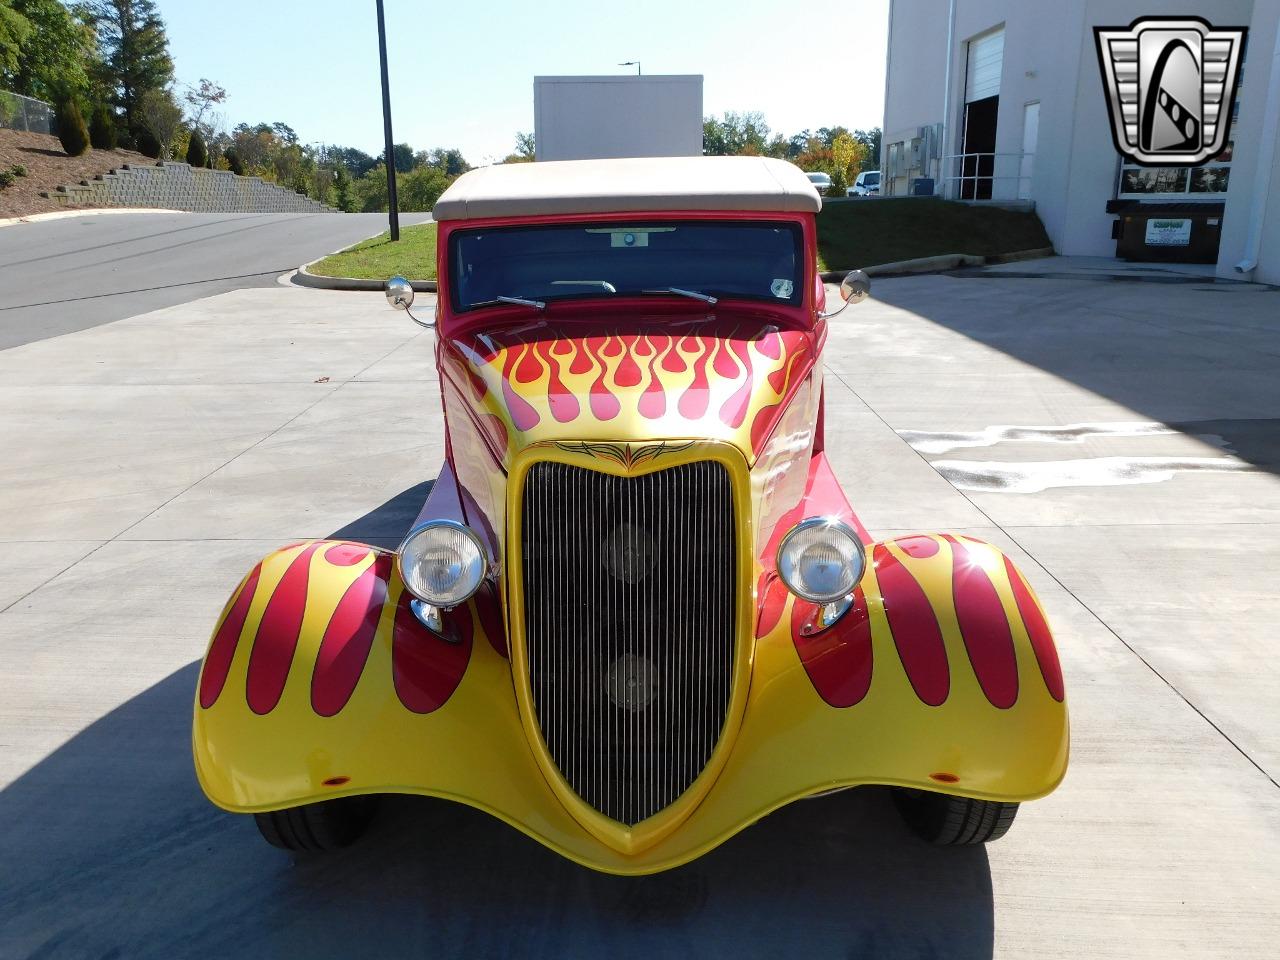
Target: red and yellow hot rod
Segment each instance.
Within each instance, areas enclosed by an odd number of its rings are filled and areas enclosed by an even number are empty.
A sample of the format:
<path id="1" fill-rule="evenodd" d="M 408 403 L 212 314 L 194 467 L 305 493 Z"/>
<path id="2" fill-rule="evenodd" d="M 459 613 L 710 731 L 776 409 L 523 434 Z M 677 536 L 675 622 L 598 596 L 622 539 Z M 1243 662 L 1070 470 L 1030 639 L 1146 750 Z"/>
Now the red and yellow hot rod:
<path id="1" fill-rule="evenodd" d="M 1002 836 L 1020 803 L 1050 793 L 1066 772 L 1069 726 L 1057 653 L 1042 609 L 1026 577 L 996 548 L 964 535 L 923 533 L 874 543 L 859 522 L 824 455 L 822 353 L 831 320 L 815 257 L 818 196 L 801 171 L 780 160 L 738 157 L 536 163 L 485 168 L 460 177 L 438 202 L 438 296 L 433 323 L 447 440 L 445 461 L 417 521 L 395 553 L 348 541 L 305 541 L 266 556 L 228 599 L 208 648 L 195 697 L 193 743 L 199 783 L 218 807 L 255 816 L 266 839 L 288 849 L 325 849 L 352 841 L 367 825 L 377 794 L 408 793 L 450 798 L 486 810 L 568 857 L 601 871 L 640 875 L 691 861 L 785 802 L 842 787 L 887 785 L 911 828 L 936 843 L 974 843 Z M 840 288 L 846 302 L 865 297 L 869 281 L 855 271 Z M 409 307 L 413 289 L 398 277 L 387 286 L 393 305 Z"/>

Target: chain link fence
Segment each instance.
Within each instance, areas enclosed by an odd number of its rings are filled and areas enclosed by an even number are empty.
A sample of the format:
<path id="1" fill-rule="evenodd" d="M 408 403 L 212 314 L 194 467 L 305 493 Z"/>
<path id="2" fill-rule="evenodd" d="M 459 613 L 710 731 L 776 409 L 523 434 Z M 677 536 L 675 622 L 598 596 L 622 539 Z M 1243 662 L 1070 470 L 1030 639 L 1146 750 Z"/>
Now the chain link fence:
<path id="1" fill-rule="evenodd" d="M 53 108 L 48 103 L 6 91 L 0 90 L 0 127 L 52 135 L 56 130 Z"/>

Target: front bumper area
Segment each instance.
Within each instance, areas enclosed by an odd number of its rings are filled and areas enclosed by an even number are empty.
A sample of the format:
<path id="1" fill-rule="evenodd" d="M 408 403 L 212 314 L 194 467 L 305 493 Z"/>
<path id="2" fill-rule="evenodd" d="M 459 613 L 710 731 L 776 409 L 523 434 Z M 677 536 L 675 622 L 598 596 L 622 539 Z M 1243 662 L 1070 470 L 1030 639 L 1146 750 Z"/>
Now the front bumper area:
<path id="1" fill-rule="evenodd" d="M 746 706 L 723 767 L 697 808 L 671 833 L 639 853 L 623 854 L 588 833 L 557 798 L 536 761 L 523 728 L 496 600 L 488 593 L 450 613 L 450 641 L 433 635 L 405 613 L 407 597 L 387 553 L 360 545 L 321 541 L 289 547 L 264 559 L 228 602 L 205 664 L 195 705 L 193 747 L 199 783 L 214 804 L 237 813 L 259 812 L 357 793 L 407 793 L 449 798 L 485 810 L 585 867 L 620 874 L 649 874 L 693 860 L 779 806 L 803 796 L 843 786 L 889 784 L 936 790 L 944 791 L 989 800 L 1024 801 L 1049 793 L 1065 773 L 1068 740 L 1066 704 L 1048 694 L 1025 628 L 1014 625 L 1019 695 L 1012 705 L 997 708 L 983 693 L 959 635 L 943 624 L 951 681 L 945 701 L 933 707 L 921 700 L 902 661 L 903 638 L 890 632 L 875 577 L 865 581 L 872 671 L 866 694 L 850 707 L 833 707 L 817 692 L 793 638 L 793 602 L 788 599 L 772 627 L 754 641 Z"/>

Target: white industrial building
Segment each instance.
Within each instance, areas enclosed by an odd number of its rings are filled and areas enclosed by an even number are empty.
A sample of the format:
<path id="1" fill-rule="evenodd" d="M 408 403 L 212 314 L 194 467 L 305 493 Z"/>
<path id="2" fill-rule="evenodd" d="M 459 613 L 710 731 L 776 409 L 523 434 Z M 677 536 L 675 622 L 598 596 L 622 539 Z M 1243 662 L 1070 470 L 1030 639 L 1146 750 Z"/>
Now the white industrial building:
<path id="1" fill-rule="evenodd" d="M 882 195 L 937 195 L 953 199 L 1032 202 L 1057 252 L 1067 255 L 1115 256 L 1126 216 L 1173 205 L 1173 216 L 1193 216 L 1212 242 L 1219 275 L 1280 284 L 1280 130 L 1280 0 L 1199 0 L 891 0 L 882 158 Z M 1092 28 L 1128 25 L 1139 16 L 1200 16 L 1216 27 L 1246 26 L 1249 30 L 1227 154 L 1201 167 L 1138 167 L 1115 150 Z"/>
<path id="2" fill-rule="evenodd" d="M 615 158 L 701 155 L 703 132 L 703 77 L 699 75 L 611 75 L 603 76 L 535 76 L 534 87 L 535 147 L 537 160 L 609 159 Z"/>

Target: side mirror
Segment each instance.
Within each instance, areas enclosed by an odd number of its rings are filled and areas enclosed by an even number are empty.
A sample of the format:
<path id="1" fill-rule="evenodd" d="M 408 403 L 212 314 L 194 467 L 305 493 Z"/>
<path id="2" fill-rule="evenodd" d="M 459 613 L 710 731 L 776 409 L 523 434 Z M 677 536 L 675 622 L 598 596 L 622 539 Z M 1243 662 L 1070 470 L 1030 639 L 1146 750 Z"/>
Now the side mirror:
<path id="1" fill-rule="evenodd" d="M 407 310 L 412 305 L 414 298 L 414 291 L 411 283 L 405 277 L 396 275 L 390 278 L 385 284 L 385 294 L 389 304 L 396 310 Z"/>
<path id="2" fill-rule="evenodd" d="M 845 276 L 840 287 L 841 298 L 848 304 L 856 304 L 865 299 L 870 293 L 871 284 L 868 276 L 863 270 L 854 270 Z"/>
<path id="3" fill-rule="evenodd" d="M 837 309 L 820 314 L 821 318 L 825 319 L 835 316 L 844 310 L 848 305 L 859 303 L 869 295 L 871 284 L 868 276 L 863 270 L 854 270 L 846 275 L 840 286 L 840 296 L 844 302 Z"/>
<path id="4" fill-rule="evenodd" d="M 384 289 L 389 305 L 395 309 L 405 311 L 412 321 L 420 326 L 430 329 L 434 327 L 434 319 L 430 321 L 419 320 L 409 309 L 414 299 L 414 292 L 411 282 L 402 276 L 397 275 L 386 281 Z"/>

